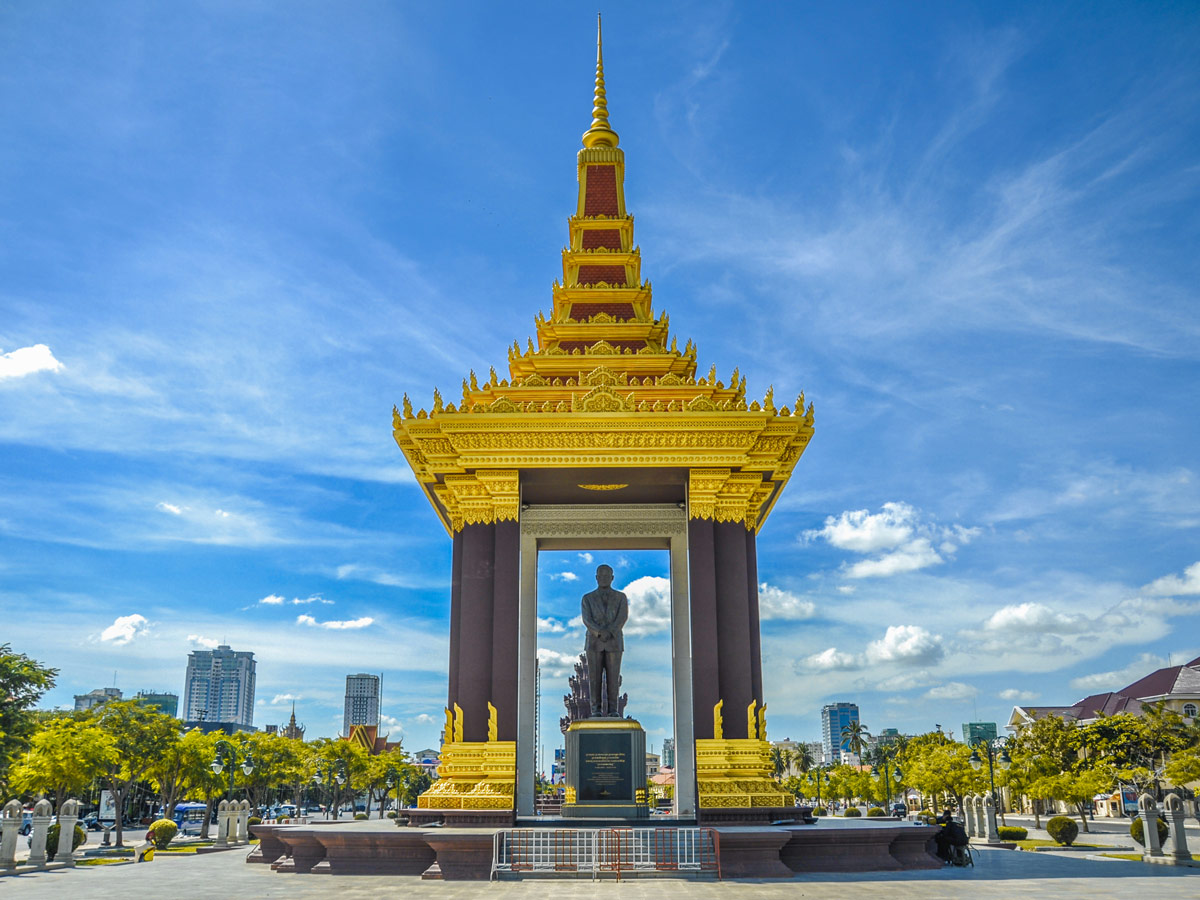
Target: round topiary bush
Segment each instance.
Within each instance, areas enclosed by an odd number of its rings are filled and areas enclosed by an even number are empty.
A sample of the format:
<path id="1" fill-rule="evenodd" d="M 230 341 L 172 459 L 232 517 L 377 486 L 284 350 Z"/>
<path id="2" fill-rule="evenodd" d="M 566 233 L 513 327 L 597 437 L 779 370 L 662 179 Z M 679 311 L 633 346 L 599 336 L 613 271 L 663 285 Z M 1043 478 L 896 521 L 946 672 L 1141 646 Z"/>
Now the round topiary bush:
<path id="1" fill-rule="evenodd" d="M 247 821 L 248 826 L 262 824 L 262 818 L 258 816 L 250 816 Z"/>
<path id="2" fill-rule="evenodd" d="M 356 813 L 354 817 L 355 819 L 360 821 L 369 819 L 367 813 Z"/>
<path id="3" fill-rule="evenodd" d="M 1066 816 L 1055 816 L 1046 823 L 1046 829 L 1052 839 L 1063 846 L 1070 846 L 1078 835 L 1079 827 L 1074 820 Z"/>
<path id="4" fill-rule="evenodd" d="M 1024 840 L 1028 838 L 1028 829 L 1017 826 L 999 826 L 998 831 L 999 837 L 1003 840 Z"/>
<path id="5" fill-rule="evenodd" d="M 867 817 L 881 817 L 886 815 L 885 811 L 881 808 L 877 807 L 868 808 Z"/>
<path id="6" fill-rule="evenodd" d="M 1130 833 L 1133 839 L 1140 845 L 1145 846 L 1145 839 L 1143 819 L 1139 816 L 1133 819 L 1130 828 Z M 1160 848 L 1164 843 L 1169 835 L 1169 828 L 1164 818 L 1160 815 L 1157 819 L 1157 822 Z"/>
<path id="7" fill-rule="evenodd" d="M 843 814 L 843 817 L 861 817 L 861 811 L 856 807 L 850 806 L 852 807 L 847 807 Z"/>
<path id="8" fill-rule="evenodd" d="M 814 817 L 821 816 L 825 816 L 829 813 L 826 808 L 822 806 L 818 806 L 813 809 L 812 814 Z"/>
<path id="9" fill-rule="evenodd" d="M 177 833 L 178 829 L 176 823 L 169 819 L 160 819 L 153 822 L 148 829 L 147 838 L 152 841 L 157 849 L 165 850 Z"/>
<path id="10" fill-rule="evenodd" d="M 58 849 L 60 830 L 60 825 L 56 823 L 48 827 L 46 839 L 46 856 L 48 860 L 53 860 L 56 854 Z M 76 824 L 72 850 L 76 849 L 81 845 L 86 842 L 87 834 L 83 827 Z"/>
<path id="11" fill-rule="evenodd" d="M 397 812 L 393 810 L 387 812 L 386 817 L 390 819 L 394 819 L 397 818 Z"/>

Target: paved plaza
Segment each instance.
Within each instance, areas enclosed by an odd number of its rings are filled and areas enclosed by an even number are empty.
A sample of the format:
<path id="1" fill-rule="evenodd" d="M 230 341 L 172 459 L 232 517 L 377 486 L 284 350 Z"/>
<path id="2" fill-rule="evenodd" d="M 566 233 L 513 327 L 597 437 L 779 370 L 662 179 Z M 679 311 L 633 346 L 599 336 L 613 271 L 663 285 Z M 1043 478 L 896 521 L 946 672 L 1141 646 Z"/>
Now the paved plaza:
<path id="1" fill-rule="evenodd" d="M 1020 897 L 1124 900 L 1135 896 L 1165 900 L 1200 897 L 1200 870 L 1180 870 L 1134 862 L 1094 860 L 1083 854 L 1054 854 L 984 849 L 976 852 L 976 868 L 894 873 L 800 875 L 791 879 L 723 882 L 657 878 L 628 878 L 622 882 L 558 879 L 552 884 L 556 900 L 591 896 L 679 898 L 801 898 L 806 897 L 871 898 L 973 900 Z M 65 897 L 87 900 L 128 900 L 133 897 L 202 897 L 206 900 L 258 898 L 369 900 L 402 894 L 446 900 L 473 898 L 544 897 L 548 884 L 535 878 L 487 883 L 424 881 L 414 876 L 337 876 L 276 874 L 263 865 L 245 864 L 245 850 L 205 855 L 158 856 L 153 863 L 63 870 L 0 878 L 0 900 L 60 900 Z"/>

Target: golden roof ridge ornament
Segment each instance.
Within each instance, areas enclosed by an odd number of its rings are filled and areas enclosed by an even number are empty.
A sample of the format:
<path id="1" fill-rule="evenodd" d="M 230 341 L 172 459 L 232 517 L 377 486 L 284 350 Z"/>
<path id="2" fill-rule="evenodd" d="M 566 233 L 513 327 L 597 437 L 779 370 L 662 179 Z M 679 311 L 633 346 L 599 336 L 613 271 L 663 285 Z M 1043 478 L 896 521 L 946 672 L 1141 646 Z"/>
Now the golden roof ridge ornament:
<path id="1" fill-rule="evenodd" d="M 619 137 L 609 126 L 603 67 L 601 18 L 598 12 L 597 21 L 597 61 L 594 94 L 593 119 L 590 128 L 581 136 L 585 148 L 602 147 L 618 147 Z"/>

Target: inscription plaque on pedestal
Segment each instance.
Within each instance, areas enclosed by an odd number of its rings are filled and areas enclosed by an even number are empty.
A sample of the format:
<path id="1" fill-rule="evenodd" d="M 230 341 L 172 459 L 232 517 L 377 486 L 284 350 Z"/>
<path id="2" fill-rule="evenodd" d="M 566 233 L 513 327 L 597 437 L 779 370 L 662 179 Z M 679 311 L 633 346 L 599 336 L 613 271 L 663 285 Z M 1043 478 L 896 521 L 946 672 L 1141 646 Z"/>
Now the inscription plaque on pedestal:
<path id="1" fill-rule="evenodd" d="M 632 719 L 588 719 L 572 723 L 566 734 L 567 776 L 567 800 L 561 809 L 564 817 L 641 818 L 649 815 L 645 789 L 645 733 L 639 723 Z"/>

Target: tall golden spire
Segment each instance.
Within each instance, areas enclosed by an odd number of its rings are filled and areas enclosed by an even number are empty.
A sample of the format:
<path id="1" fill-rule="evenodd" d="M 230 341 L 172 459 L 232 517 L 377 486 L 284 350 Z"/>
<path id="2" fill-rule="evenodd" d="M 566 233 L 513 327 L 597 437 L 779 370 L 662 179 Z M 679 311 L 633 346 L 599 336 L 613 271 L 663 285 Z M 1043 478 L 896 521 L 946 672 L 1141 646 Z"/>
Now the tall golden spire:
<path id="1" fill-rule="evenodd" d="M 582 136 L 583 145 L 588 148 L 599 147 L 616 147 L 620 138 L 609 126 L 603 67 L 601 21 L 598 13 L 597 22 L 597 62 L 594 93 L 593 119 L 590 128 Z"/>

